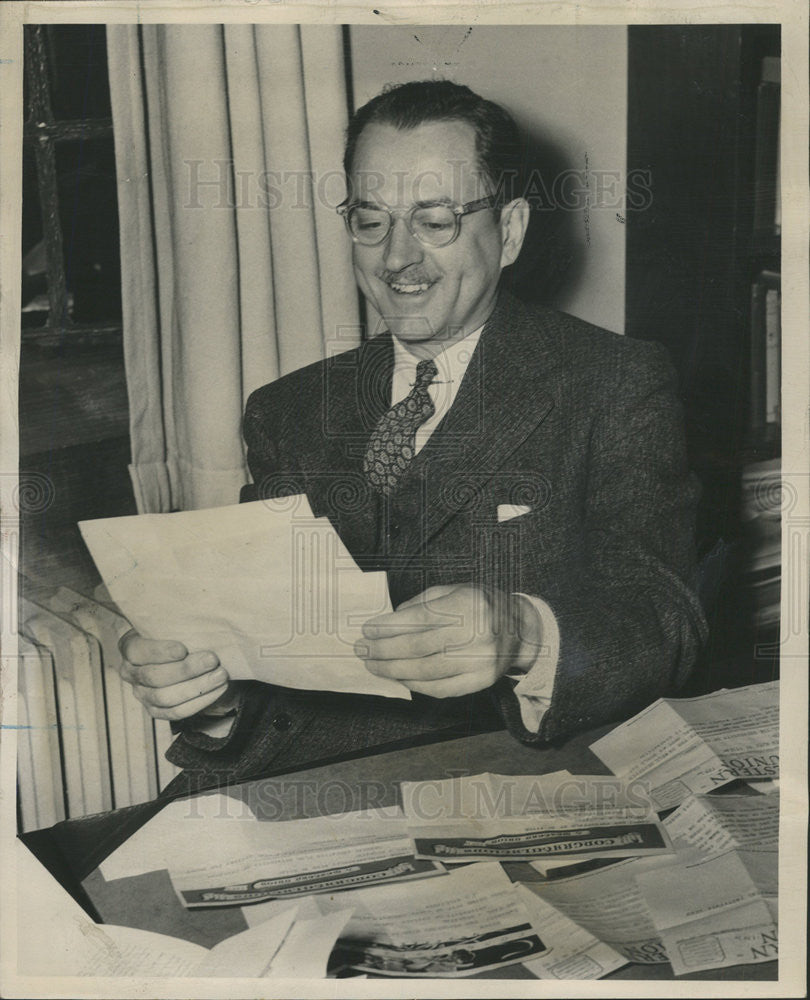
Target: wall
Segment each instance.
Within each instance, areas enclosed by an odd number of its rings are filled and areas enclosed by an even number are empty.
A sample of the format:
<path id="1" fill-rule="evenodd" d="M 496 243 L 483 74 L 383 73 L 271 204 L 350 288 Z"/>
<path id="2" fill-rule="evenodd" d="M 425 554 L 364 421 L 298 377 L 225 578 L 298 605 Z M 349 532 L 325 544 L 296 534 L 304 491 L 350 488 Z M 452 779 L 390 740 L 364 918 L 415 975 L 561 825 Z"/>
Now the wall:
<path id="1" fill-rule="evenodd" d="M 523 127 L 529 130 L 553 165 L 564 199 L 577 206 L 541 220 L 544 249 L 537 262 L 546 298 L 559 307 L 620 333 L 624 331 L 625 238 L 623 221 L 627 123 L 627 33 L 625 27 L 449 26 L 353 26 L 350 30 L 354 99 L 357 107 L 379 92 L 385 83 L 441 77 L 465 83 L 484 96 L 506 105 Z M 584 171 L 587 156 L 589 174 L 563 183 L 561 170 Z M 554 189 L 547 179 L 544 190 L 553 197 Z"/>

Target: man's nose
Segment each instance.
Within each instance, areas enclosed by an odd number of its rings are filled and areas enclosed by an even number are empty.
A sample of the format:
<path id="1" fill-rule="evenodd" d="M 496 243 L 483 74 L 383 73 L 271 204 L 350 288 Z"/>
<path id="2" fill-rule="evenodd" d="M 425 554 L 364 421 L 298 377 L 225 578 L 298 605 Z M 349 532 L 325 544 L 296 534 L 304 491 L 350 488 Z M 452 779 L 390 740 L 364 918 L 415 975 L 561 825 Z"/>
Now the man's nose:
<path id="1" fill-rule="evenodd" d="M 411 233 L 404 218 L 395 218 L 385 244 L 385 253 L 384 257 L 387 268 L 392 271 L 399 271 L 411 264 L 421 262 L 424 255 L 424 249 L 422 245 Z"/>

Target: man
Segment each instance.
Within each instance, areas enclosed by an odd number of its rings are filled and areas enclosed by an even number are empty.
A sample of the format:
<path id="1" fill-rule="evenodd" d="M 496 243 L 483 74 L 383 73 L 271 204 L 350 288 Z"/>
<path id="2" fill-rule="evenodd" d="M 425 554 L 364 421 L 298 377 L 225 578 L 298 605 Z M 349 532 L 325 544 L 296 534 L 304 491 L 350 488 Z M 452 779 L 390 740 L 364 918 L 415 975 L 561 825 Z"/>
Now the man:
<path id="1" fill-rule="evenodd" d="M 296 691 L 255 683 L 231 685 L 215 654 L 129 635 L 124 642 L 124 675 L 153 716 L 172 719 L 181 732 L 168 757 L 210 782 L 294 768 L 316 760 L 465 725 L 469 729 L 507 725 L 520 740 L 540 743 L 628 715 L 683 683 L 705 635 L 704 617 L 691 585 L 694 572 L 692 538 L 696 491 L 688 472 L 672 375 L 663 348 L 617 336 L 551 310 L 530 308 L 508 295 L 501 273 L 518 258 L 530 209 L 513 185 L 522 149 L 516 127 L 506 112 L 464 87 L 443 81 L 406 84 L 386 91 L 357 112 L 349 126 L 345 163 L 349 195 L 343 207 L 358 285 L 388 331 L 353 350 L 285 376 L 250 396 L 243 428 L 253 482 L 242 499 L 306 492 L 315 514 L 328 516 L 361 568 L 386 570 L 394 612 L 369 621 L 356 651 L 372 673 L 402 681 L 414 692 L 414 702 Z"/>

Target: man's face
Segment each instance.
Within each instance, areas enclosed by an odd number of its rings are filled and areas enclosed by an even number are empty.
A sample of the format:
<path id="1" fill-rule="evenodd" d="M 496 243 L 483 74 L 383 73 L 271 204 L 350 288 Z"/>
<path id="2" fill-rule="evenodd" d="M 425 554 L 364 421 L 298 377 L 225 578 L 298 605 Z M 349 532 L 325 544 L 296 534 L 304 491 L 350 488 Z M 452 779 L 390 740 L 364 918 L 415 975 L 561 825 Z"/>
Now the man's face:
<path id="1" fill-rule="evenodd" d="M 462 217 L 458 238 L 448 246 L 437 248 L 425 246 L 409 232 L 405 218 L 396 218 L 386 239 L 376 247 L 353 244 L 353 265 L 358 286 L 384 319 L 387 328 L 416 353 L 429 355 L 478 328 L 486 320 L 494 304 L 501 268 L 505 265 L 503 225 L 489 208 Z M 483 177 L 478 169 L 473 128 L 464 122 L 432 122 L 404 131 L 387 124 L 370 124 L 363 130 L 356 147 L 351 177 L 352 201 L 380 205 L 393 210 L 407 210 L 416 202 L 448 201 L 462 205 L 486 196 Z"/>

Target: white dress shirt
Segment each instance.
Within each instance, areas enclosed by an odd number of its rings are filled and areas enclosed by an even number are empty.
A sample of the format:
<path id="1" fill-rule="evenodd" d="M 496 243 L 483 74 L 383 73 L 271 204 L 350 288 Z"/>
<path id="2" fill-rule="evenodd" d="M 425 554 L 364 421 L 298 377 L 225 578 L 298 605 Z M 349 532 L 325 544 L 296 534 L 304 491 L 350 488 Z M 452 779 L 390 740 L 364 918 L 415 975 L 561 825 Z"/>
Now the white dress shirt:
<path id="1" fill-rule="evenodd" d="M 518 698 L 523 724 L 529 731 L 538 732 L 542 718 L 549 706 L 559 656 L 560 638 L 558 624 L 552 610 L 545 601 L 533 595 L 518 595 L 529 600 L 540 616 L 542 632 L 542 645 L 533 665 L 523 673 L 512 671 L 508 675 L 517 681 L 514 691 Z M 433 358 L 438 371 L 428 390 L 435 409 L 434 414 L 417 429 L 415 441 L 415 454 L 422 449 L 439 423 L 452 406 L 483 329 L 483 325 L 462 339 L 451 344 Z M 415 381 L 416 369 L 420 359 L 411 352 L 394 336 L 394 368 L 390 401 L 392 406 L 409 395 Z"/>

